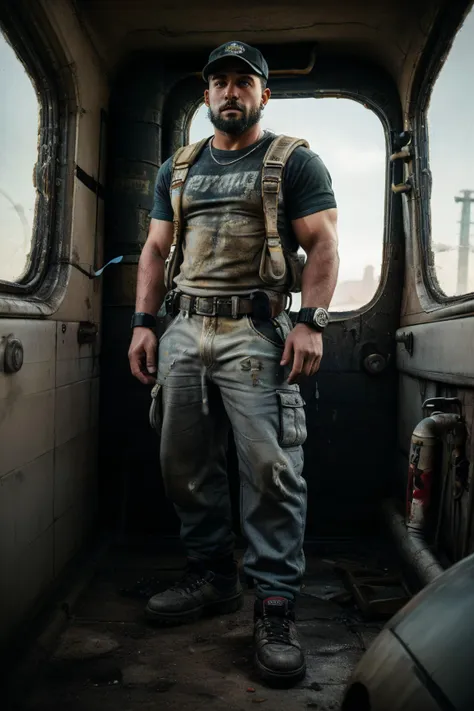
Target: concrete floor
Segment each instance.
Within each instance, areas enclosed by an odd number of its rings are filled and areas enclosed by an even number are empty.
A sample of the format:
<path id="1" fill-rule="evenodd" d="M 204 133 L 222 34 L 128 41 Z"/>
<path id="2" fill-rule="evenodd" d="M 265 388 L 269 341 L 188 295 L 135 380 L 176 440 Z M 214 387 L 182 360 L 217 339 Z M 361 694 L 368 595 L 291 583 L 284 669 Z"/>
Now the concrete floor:
<path id="1" fill-rule="evenodd" d="M 307 657 L 308 672 L 305 680 L 290 690 L 267 689 L 254 674 L 252 666 L 252 619 L 253 591 L 245 589 L 245 606 L 240 612 L 219 618 L 204 619 L 192 625 L 164 629 L 151 626 L 141 616 L 145 601 L 137 595 L 124 596 L 120 590 L 132 587 L 139 578 L 153 576 L 161 589 L 178 578 L 184 559 L 163 555 L 158 558 L 123 550 L 111 551 L 103 560 L 92 582 L 79 601 L 73 616 L 27 699 L 15 707 L 27 711 L 109 711 L 147 711 L 195 711 L 208 708 L 214 711 L 239 711 L 260 706 L 271 711 L 298 711 L 309 708 L 325 711 L 339 708 L 345 686 L 355 664 L 378 633 L 383 622 L 365 622 L 351 600 L 334 601 L 345 590 L 340 576 L 335 569 L 335 562 L 342 558 L 363 562 L 372 567 L 392 567 L 392 563 L 378 545 L 334 543 L 318 547 L 317 553 L 309 554 L 305 584 L 298 606 L 298 626 Z"/>

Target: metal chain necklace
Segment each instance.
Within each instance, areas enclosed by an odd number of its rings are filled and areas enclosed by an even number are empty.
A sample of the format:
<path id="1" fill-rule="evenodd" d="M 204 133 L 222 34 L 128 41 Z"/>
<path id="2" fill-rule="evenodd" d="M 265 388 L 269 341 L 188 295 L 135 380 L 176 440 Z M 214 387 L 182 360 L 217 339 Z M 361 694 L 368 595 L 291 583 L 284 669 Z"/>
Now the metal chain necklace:
<path id="1" fill-rule="evenodd" d="M 238 158 L 226 163 L 223 163 L 217 160 L 212 151 L 212 143 L 214 139 L 213 137 L 209 143 L 209 148 L 210 154 L 215 163 L 221 166 L 228 166 L 233 164 L 245 158 L 259 148 L 263 141 L 266 137 L 266 131 L 264 131 L 262 136 L 253 148 L 249 151 L 243 155 Z"/>

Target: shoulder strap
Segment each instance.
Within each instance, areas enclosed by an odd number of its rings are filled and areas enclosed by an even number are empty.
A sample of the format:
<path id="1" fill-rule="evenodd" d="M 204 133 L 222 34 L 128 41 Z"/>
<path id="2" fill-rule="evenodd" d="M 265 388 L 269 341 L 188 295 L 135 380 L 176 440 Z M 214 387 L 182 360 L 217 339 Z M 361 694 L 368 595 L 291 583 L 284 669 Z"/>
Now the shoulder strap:
<path id="1" fill-rule="evenodd" d="M 170 191 L 172 210 L 173 208 L 173 240 L 168 259 L 166 274 L 166 286 L 168 290 L 173 289 L 173 281 L 177 273 L 179 267 L 181 256 L 182 226 L 182 190 L 190 168 L 199 156 L 210 138 L 205 138 L 198 142 L 180 148 L 175 154 L 173 158 Z"/>
<path id="2" fill-rule="evenodd" d="M 267 277 L 276 281 L 281 279 L 285 276 L 286 266 L 278 230 L 278 204 L 284 168 L 293 151 L 300 146 L 309 148 L 309 144 L 305 140 L 282 135 L 274 139 L 270 145 L 264 157 L 262 173 L 262 196 L 268 254 L 270 258 L 270 264 L 267 264 Z"/>
<path id="3" fill-rule="evenodd" d="M 189 170 L 205 146 L 209 139 L 207 138 L 196 143 L 185 146 L 179 149 L 175 154 L 173 159 L 170 191 L 171 189 L 171 200 L 174 216 L 174 233 L 173 244 L 175 247 L 180 238 L 181 228 L 181 210 L 182 188 L 185 182 Z"/>

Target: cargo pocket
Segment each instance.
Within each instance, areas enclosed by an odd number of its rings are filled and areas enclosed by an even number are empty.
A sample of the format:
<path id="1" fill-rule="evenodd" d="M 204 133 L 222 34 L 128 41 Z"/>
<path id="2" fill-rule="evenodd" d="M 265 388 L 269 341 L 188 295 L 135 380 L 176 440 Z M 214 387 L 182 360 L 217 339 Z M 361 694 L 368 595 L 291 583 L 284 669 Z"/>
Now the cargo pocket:
<path id="1" fill-rule="evenodd" d="M 149 418 L 150 426 L 157 431 L 159 435 L 161 434 L 162 418 L 162 385 L 156 382 L 151 392 L 152 401 L 149 412 Z"/>
<path id="2" fill-rule="evenodd" d="M 305 403 L 301 395 L 298 391 L 278 390 L 277 394 L 279 401 L 280 422 L 279 443 L 282 447 L 290 448 L 302 445 L 305 441 L 307 436 L 306 421 L 304 407 Z"/>

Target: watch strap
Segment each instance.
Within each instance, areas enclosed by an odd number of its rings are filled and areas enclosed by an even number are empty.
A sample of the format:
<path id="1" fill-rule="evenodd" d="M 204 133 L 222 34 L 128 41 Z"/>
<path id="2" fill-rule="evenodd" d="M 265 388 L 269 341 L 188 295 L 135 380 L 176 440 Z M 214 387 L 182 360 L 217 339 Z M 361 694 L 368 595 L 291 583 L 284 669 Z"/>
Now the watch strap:
<path id="1" fill-rule="evenodd" d="M 131 324 L 131 328 L 140 327 L 144 327 L 152 329 L 156 327 L 156 318 L 152 315 L 148 313 L 140 312 L 135 312 L 132 317 Z"/>
<path id="2" fill-rule="evenodd" d="M 305 307 L 300 309 L 297 316 L 297 321 L 304 323 L 312 323 L 316 309 L 311 307 Z"/>
<path id="3" fill-rule="evenodd" d="M 327 324 L 327 323 L 319 324 L 316 318 L 316 315 L 319 310 L 328 316 L 326 309 L 311 307 L 302 307 L 298 313 L 296 321 L 298 323 L 303 323 L 309 326 L 318 332 L 322 332 Z"/>

